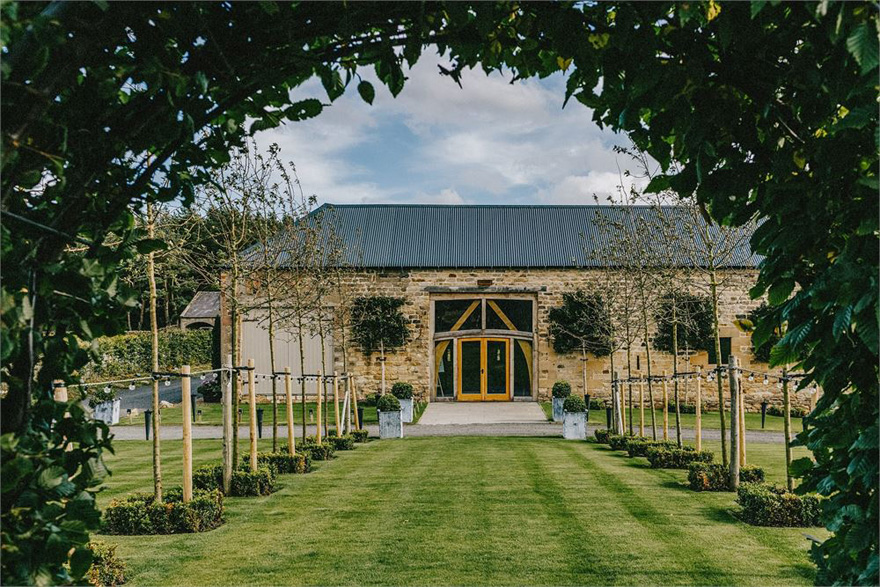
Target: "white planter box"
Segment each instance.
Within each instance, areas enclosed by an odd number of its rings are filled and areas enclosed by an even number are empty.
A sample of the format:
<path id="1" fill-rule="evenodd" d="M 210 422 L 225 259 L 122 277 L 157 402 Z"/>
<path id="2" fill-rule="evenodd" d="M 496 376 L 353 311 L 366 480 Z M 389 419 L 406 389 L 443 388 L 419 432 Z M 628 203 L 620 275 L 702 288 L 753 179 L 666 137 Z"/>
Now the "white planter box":
<path id="1" fill-rule="evenodd" d="M 563 405 L 566 398 L 560 398 L 552 397 L 552 414 L 554 422 L 559 422 L 563 421 Z"/>
<path id="2" fill-rule="evenodd" d="M 403 423 L 413 423 L 413 410 L 414 402 L 412 398 L 407 399 L 400 399 L 399 402 L 401 406 L 401 410 L 402 418 Z"/>
<path id="3" fill-rule="evenodd" d="M 403 438 L 403 424 L 401 411 L 385 412 L 378 411 L 380 439 L 395 438 Z"/>
<path id="4" fill-rule="evenodd" d="M 586 438 L 586 412 L 565 412 L 563 422 L 563 435 L 564 439 L 583 440 Z"/>
<path id="5" fill-rule="evenodd" d="M 102 421 L 109 425 L 119 424 L 121 407 L 121 400 L 118 398 L 110 402 L 103 402 L 95 406 L 93 414 L 94 419 Z"/>

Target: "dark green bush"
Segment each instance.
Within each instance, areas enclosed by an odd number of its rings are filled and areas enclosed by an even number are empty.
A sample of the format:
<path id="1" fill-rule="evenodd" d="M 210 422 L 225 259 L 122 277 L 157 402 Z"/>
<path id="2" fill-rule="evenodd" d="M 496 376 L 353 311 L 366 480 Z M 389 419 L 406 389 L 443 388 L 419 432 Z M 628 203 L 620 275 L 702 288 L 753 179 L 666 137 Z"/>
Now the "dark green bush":
<path id="1" fill-rule="evenodd" d="M 318 445 L 315 437 L 308 437 L 298 446 L 299 450 L 305 454 L 309 455 L 312 461 L 324 461 L 334 459 L 335 448 L 324 439 L 322 440 L 322 444 Z"/>
<path id="2" fill-rule="evenodd" d="M 351 435 L 354 439 L 355 442 L 359 443 L 363 443 L 367 442 L 369 436 L 369 432 L 365 429 L 360 430 L 352 430 Z"/>
<path id="3" fill-rule="evenodd" d="M 387 394 L 378 398 L 376 406 L 377 411 L 388 412 L 400 411 L 401 407 L 398 398 L 391 394 Z"/>
<path id="4" fill-rule="evenodd" d="M 358 400 L 359 407 L 375 407 L 381 394 L 377 393 L 372 394 L 368 394 L 362 399 Z"/>
<path id="5" fill-rule="evenodd" d="M 205 403 L 220 403 L 222 400 L 222 389 L 219 377 L 204 383 L 198 388 L 198 391 L 202 396 Z"/>
<path id="6" fill-rule="evenodd" d="M 684 414 L 696 414 L 696 406 L 691 404 L 679 403 L 679 413 Z M 675 413 L 675 402 L 668 402 L 668 408 L 670 415 Z M 705 406 L 701 406 L 701 413 L 708 413 Z"/>
<path id="7" fill-rule="evenodd" d="M 771 484 L 759 483 L 742 483 L 737 490 L 737 503 L 742 507 L 741 514 L 741 519 L 749 524 L 761 526 L 801 527 L 820 526 L 821 503 L 822 498 L 817 495 L 799 495 L 788 492 L 785 488 Z"/>
<path id="8" fill-rule="evenodd" d="M 571 394 L 571 386 L 567 381 L 559 380 L 554 383 L 552 389 L 552 396 L 555 398 L 568 398 Z"/>
<path id="9" fill-rule="evenodd" d="M 95 587 L 115 587 L 125 582 L 125 563 L 116 554 L 117 545 L 108 544 L 98 541 L 89 542 L 89 547 L 93 554 L 92 564 L 86 574 L 87 581 Z"/>
<path id="10" fill-rule="evenodd" d="M 674 449 L 678 448 L 677 443 L 673 441 L 655 441 L 646 437 L 631 437 L 626 443 L 626 449 L 630 457 L 645 457 L 647 453 L 648 448 L 655 447 L 670 449 Z M 694 450 L 692 447 L 684 446 L 682 450 Z"/>
<path id="11" fill-rule="evenodd" d="M 729 469 L 718 463 L 692 462 L 688 468 L 688 480 L 690 488 L 696 491 L 725 491 L 730 490 L 729 483 Z M 742 466 L 740 473 L 740 482 L 763 482 L 764 470 L 754 465 Z"/>
<path id="12" fill-rule="evenodd" d="M 608 439 L 608 443 L 613 450 L 627 450 L 627 444 L 632 437 L 628 434 L 623 435 L 609 434 Z"/>
<path id="13" fill-rule="evenodd" d="M 695 462 L 712 462 L 714 457 L 713 453 L 709 451 L 700 451 L 674 448 L 670 449 L 660 447 L 649 447 L 646 451 L 646 456 L 650 464 L 651 468 L 662 468 L 687 469 L 690 463 Z"/>
<path id="14" fill-rule="evenodd" d="M 96 340 L 99 358 L 97 362 L 88 364 L 81 373 L 83 380 L 89 380 L 140 373 L 149 373 L 151 369 L 151 333 L 145 331 L 109 337 L 101 337 Z M 194 365 L 209 365 L 212 361 L 212 330 L 184 330 L 173 328 L 159 331 L 159 361 L 161 370 L 169 370 L 185 364 Z"/>
<path id="15" fill-rule="evenodd" d="M 272 467 L 277 474 L 302 474 L 311 471 L 311 460 L 309 456 L 305 454 L 297 453 L 291 455 L 287 452 L 259 452 L 257 456 L 258 466 Z M 249 464 L 249 455 L 244 455 L 242 459 L 243 466 Z"/>
<path id="16" fill-rule="evenodd" d="M 784 411 L 783 406 L 769 405 L 766 412 L 769 415 L 781 417 L 784 416 Z M 807 410 L 802 408 L 790 407 L 790 414 L 792 418 L 799 418 L 803 417 L 807 415 Z"/>
<path id="17" fill-rule="evenodd" d="M 583 399 L 579 396 L 573 396 L 569 395 L 565 400 L 563 404 L 563 408 L 564 412 L 581 413 L 586 412 L 586 405 Z"/>
<path id="18" fill-rule="evenodd" d="M 222 524 L 223 506 L 223 495 L 218 489 L 195 491 L 192 500 L 188 503 L 182 502 L 182 491 L 177 487 L 166 492 L 163 503 L 156 503 L 152 494 L 133 494 L 124 498 L 114 499 L 104 511 L 103 530 L 107 534 L 130 535 L 187 533 L 208 531 Z"/>
<path id="19" fill-rule="evenodd" d="M 351 435 L 344 435 L 342 436 L 331 436 L 326 440 L 333 446 L 334 450 L 339 451 L 354 450 L 354 437 Z"/>
<path id="20" fill-rule="evenodd" d="M 410 383 L 402 382 L 397 382 L 392 386 L 391 393 L 393 395 L 399 399 L 411 399 L 413 396 L 413 387 Z"/>
<path id="21" fill-rule="evenodd" d="M 594 435 L 598 443 L 607 444 L 609 443 L 609 439 L 610 433 L 607 429 L 597 429 L 594 431 Z"/>
<path id="22" fill-rule="evenodd" d="M 251 472 L 248 464 L 243 464 L 237 469 L 233 471 L 230 496 L 239 497 L 266 495 L 270 494 L 275 489 L 276 473 L 274 468 L 268 465 L 258 466 L 257 472 Z M 205 490 L 215 489 L 219 491 L 223 490 L 222 465 L 207 465 L 195 469 L 193 473 L 193 484 L 194 488 Z"/>
<path id="23" fill-rule="evenodd" d="M 599 410 L 604 409 L 604 400 L 597 399 L 592 397 L 589 403 L 589 410 Z"/>

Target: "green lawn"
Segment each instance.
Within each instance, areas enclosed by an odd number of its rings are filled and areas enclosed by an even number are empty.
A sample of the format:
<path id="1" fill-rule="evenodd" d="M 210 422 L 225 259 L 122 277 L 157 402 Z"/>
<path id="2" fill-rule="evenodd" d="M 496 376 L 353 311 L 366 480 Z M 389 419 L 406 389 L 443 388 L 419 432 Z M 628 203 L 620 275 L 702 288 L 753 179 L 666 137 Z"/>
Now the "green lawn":
<path id="1" fill-rule="evenodd" d="M 220 404 L 212 403 L 198 403 L 196 409 L 202 411 L 201 419 L 196 421 L 194 425 L 222 425 L 222 413 Z M 166 425 L 182 425 L 182 413 L 179 406 L 161 409 L 161 424 Z M 264 410 L 263 421 L 264 428 L 271 427 L 272 419 L 272 403 L 262 403 L 257 405 Z M 143 411 L 129 419 L 124 413 L 120 419 L 119 425 L 143 425 Z M 375 407 L 365 406 L 364 411 L 364 424 L 378 424 L 378 419 Z M 316 402 L 306 402 L 308 423 L 313 424 L 316 417 Z M 250 421 L 249 409 L 247 404 L 241 404 L 241 426 L 247 426 Z M 295 424 L 302 424 L 302 404 L 296 403 L 293 411 Z M 334 411 L 332 401 L 326 405 L 329 410 L 327 420 L 331 428 L 335 428 Z M 417 403 L 414 409 L 414 423 L 418 421 L 427 404 Z M 279 403 L 279 425 L 286 424 L 286 408 L 283 403 Z M 342 418 L 342 408 L 340 404 L 340 418 Z"/>
<path id="2" fill-rule="evenodd" d="M 703 412 L 702 423 L 702 429 L 720 429 L 719 412 Z M 764 431 L 784 432 L 784 419 L 780 416 L 767 415 Z M 762 430 L 760 413 L 746 412 L 746 430 Z M 681 416 L 682 428 L 695 428 L 695 414 L 683 414 Z M 590 413 L 590 422 L 605 422 L 605 409 L 600 410 L 592 409 Z M 792 417 L 791 422 L 793 433 L 801 432 L 802 427 L 801 418 Z M 548 402 L 541 402 L 541 406 L 548 420 L 552 419 L 552 404 Z M 662 430 L 663 416 L 663 410 L 654 410 L 658 430 Z M 650 410 L 645 410 L 645 430 L 650 431 L 651 415 Z M 673 409 L 669 411 L 669 427 L 675 427 L 675 414 Z M 639 420 L 639 412 L 637 408 L 633 415 L 633 421 L 634 427 L 637 432 Z M 726 417 L 727 427 L 729 428 L 730 413 Z M 629 417 L 629 411 L 627 411 L 627 428 Z"/>
<path id="3" fill-rule="evenodd" d="M 811 584 L 814 574 L 802 529 L 756 528 L 736 521 L 732 493 L 694 493 L 683 486 L 685 471 L 649 470 L 644 459 L 630 459 L 601 445 L 550 438 L 439 437 L 370 442 L 330 462 L 317 464 L 313 474 L 281 477 L 281 490 L 267 498 L 228 498 L 225 526 L 205 534 L 144 537 L 100 537 L 120 545 L 119 554 L 127 561 L 130 585 L 291 584 L 543 585 L 552 584 L 700 584 L 765 585 Z M 116 442 L 117 454 L 107 459 L 114 472 L 100 501 L 134 490 L 150 490 L 150 444 L 142 441 Z M 781 480 L 781 445 L 749 445 L 750 462 L 768 467 L 771 479 Z M 166 485 L 180 483 L 180 442 L 163 442 Z M 195 441 L 195 464 L 219 459 L 219 441 Z M 811 534 L 823 536 L 822 530 L 808 529 Z"/>

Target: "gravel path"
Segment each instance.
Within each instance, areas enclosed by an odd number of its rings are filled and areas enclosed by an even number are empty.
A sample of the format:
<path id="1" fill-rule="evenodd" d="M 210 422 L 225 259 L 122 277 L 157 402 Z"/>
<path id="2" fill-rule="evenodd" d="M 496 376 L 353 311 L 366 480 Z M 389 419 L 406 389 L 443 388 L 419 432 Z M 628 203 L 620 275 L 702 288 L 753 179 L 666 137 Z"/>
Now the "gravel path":
<path id="1" fill-rule="evenodd" d="M 561 424 L 547 423 L 521 424 L 513 423 L 501 424 L 429 425 L 406 425 L 404 434 L 408 437 L 453 436 L 528 436 L 561 437 Z M 140 426 L 114 426 L 111 430 L 117 440 L 145 440 L 144 428 Z M 747 441 L 758 443 L 783 443 L 784 437 L 782 433 L 772 432 L 747 431 Z M 199 439 L 210 438 L 222 438 L 222 426 L 192 426 L 193 438 Z M 182 426 L 162 426 L 161 439 L 182 439 Z M 708 429 L 703 431 L 703 440 L 720 440 L 720 430 Z M 683 438 L 689 440 L 694 438 L 694 429 L 682 429 Z M 239 427 L 239 438 L 249 438 L 249 427 Z M 263 425 L 263 438 L 271 438 L 271 426 Z M 370 425 L 366 427 L 372 436 L 378 436 L 378 426 Z M 588 436 L 592 436 L 594 430 L 599 427 L 591 422 L 588 426 Z M 286 438 L 286 426 L 279 426 L 279 437 Z M 309 426 L 308 435 L 316 434 L 315 426 Z M 671 439 L 675 439 L 675 429 L 671 427 L 669 433 Z M 296 437 L 301 438 L 301 427 L 296 427 Z"/>

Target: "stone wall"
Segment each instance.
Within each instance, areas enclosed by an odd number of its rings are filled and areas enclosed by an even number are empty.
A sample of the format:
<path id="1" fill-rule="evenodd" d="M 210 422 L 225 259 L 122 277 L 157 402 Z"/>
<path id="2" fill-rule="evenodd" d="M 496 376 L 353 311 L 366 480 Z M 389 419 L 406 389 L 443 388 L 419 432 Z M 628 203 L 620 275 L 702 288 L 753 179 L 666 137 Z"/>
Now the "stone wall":
<path id="1" fill-rule="evenodd" d="M 406 301 L 402 309 L 410 325 L 411 341 L 403 348 L 387 353 L 386 378 L 389 386 L 397 380 L 413 383 L 418 397 L 431 398 L 433 340 L 431 300 L 457 293 L 473 293 L 477 295 L 522 293 L 536 299 L 537 341 L 533 367 L 536 371 L 537 400 L 548 399 L 553 382 L 559 379 L 569 380 L 575 393 L 583 394 L 582 362 L 578 354 L 558 355 L 553 351 L 549 335 L 548 316 L 550 309 L 561 304 L 562 294 L 578 289 L 599 291 L 607 275 L 604 270 L 568 269 L 510 269 L 505 270 L 415 269 L 386 271 L 366 270 L 347 274 L 343 290 L 347 299 L 368 295 L 402 296 Z M 744 316 L 760 302 L 749 299 L 748 291 L 755 281 L 756 272 L 752 270 L 732 270 L 721 273 L 723 284 L 720 290 L 720 335 L 731 338 L 731 349 L 746 369 L 768 371 L 767 365 L 753 362 L 749 337 L 734 326 L 733 321 Z M 378 392 L 381 385 L 381 364 L 377 353 L 367 356 L 349 344 L 347 351 L 348 370 L 354 374 L 360 395 Z M 592 397 L 605 398 L 610 397 L 611 359 L 590 357 L 587 362 L 587 391 Z M 765 387 L 760 378 L 750 383 L 743 377 L 747 409 L 758 410 L 765 399 L 772 404 L 781 405 L 781 392 L 773 381 Z M 651 349 L 651 374 L 672 373 L 672 356 Z M 708 370 L 708 353 L 700 352 L 691 356 L 689 361 L 680 358 L 679 371 Z M 640 343 L 630 354 L 633 376 L 647 374 L 645 345 Z M 711 409 L 718 407 L 717 388 L 703 380 L 703 404 Z M 626 351 L 615 353 L 613 370 L 623 377 L 626 373 Z M 680 394 L 687 403 L 693 403 L 695 382 L 680 383 Z M 792 406 L 808 408 L 810 392 L 792 393 Z M 335 349 L 335 369 L 343 371 L 343 350 L 338 343 Z M 229 319 L 223 311 L 224 348 L 228 348 Z M 662 385 L 654 384 L 655 403 L 662 406 Z M 704 294 L 709 289 L 698 284 L 691 289 Z M 491 280 L 491 286 L 478 287 L 477 280 Z M 671 400 L 674 387 L 669 383 L 668 392 Z M 338 300 L 329 298 L 328 305 L 336 305 Z M 726 381 L 723 395 L 728 396 Z"/>

